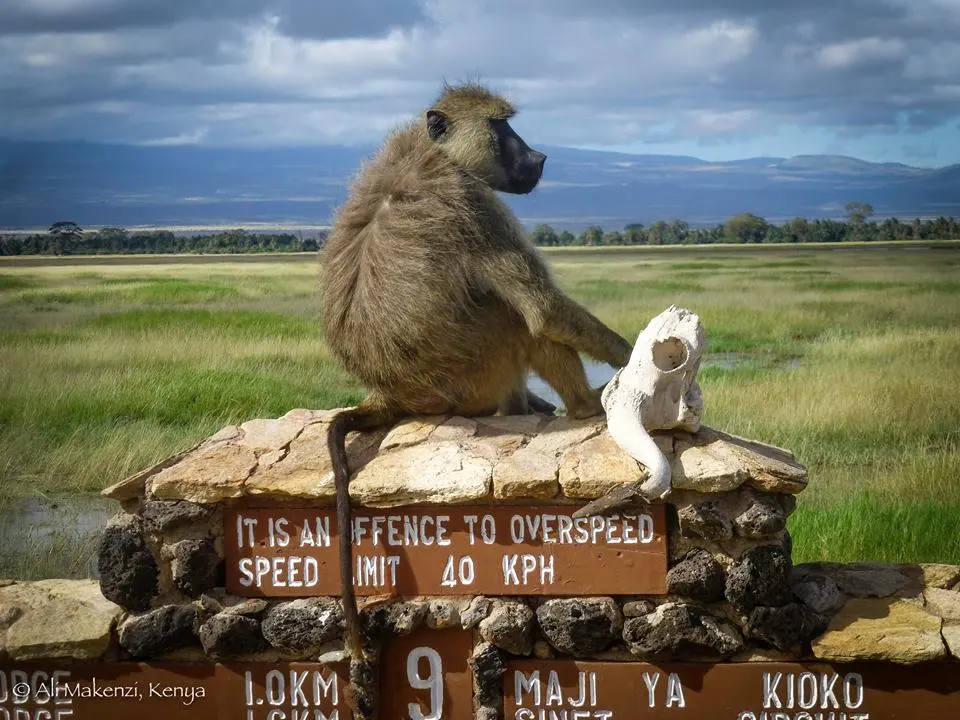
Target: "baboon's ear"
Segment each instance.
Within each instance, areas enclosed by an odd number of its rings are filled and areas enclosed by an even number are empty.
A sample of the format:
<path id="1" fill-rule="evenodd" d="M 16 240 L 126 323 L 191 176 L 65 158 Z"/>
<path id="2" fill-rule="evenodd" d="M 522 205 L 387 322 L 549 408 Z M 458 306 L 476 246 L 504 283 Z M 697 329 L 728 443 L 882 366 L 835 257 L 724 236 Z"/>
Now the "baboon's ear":
<path id="1" fill-rule="evenodd" d="M 449 124 L 448 118 L 443 112 L 435 110 L 428 110 L 426 114 L 426 118 L 428 133 L 429 137 L 434 141 L 438 140 L 447 132 Z"/>

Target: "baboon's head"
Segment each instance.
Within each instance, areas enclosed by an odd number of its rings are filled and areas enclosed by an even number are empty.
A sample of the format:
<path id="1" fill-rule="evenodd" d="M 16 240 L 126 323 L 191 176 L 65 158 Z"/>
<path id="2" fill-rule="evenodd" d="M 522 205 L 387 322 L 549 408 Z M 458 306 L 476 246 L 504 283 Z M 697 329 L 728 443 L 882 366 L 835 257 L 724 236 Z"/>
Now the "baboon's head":
<path id="1" fill-rule="evenodd" d="M 514 108 L 504 99 L 475 84 L 468 84 L 455 87 L 447 87 L 433 107 L 426 112 L 426 125 L 429 136 L 456 163 L 497 190 L 515 194 L 526 194 L 533 190 L 540 180 L 546 155 L 531 149 L 509 124 L 508 120 L 515 114 Z"/>

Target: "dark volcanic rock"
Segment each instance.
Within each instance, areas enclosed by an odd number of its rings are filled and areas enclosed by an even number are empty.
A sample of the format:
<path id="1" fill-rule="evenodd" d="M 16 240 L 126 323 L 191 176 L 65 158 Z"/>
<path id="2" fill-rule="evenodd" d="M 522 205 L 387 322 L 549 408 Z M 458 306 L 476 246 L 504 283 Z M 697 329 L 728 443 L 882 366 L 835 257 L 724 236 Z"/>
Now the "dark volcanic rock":
<path id="1" fill-rule="evenodd" d="M 737 610 L 744 612 L 760 605 L 773 606 L 786 604 L 790 598 L 790 560 L 781 548 L 774 546 L 761 546 L 747 551 L 728 573 L 726 581 L 725 597 Z"/>
<path id="2" fill-rule="evenodd" d="M 379 699 L 379 664 L 376 660 L 362 659 L 351 659 L 349 672 L 350 686 L 345 692 L 347 704 L 355 709 L 357 718 L 361 720 L 374 720 L 378 717 Z"/>
<path id="3" fill-rule="evenodd" d="M 733 523 L 737 536 L 756 539 L 770 537 L 782 531 L 786 526 L 786 514 L 777 501 L 773 498 L 757 495 L 752 501 L 749 506 L 733 519 Z"/>
<path id="4" fill-rule="evenodd" d="M 746 628 L 746 632 L 748 636 L 768 643 L 774 647 L 783 651 L 789 651 L 798 649 L 826 630 L 829 623 L 828 619 L 801 603 L 791 603 L 786 605 L 773 607 L 757 606 L 750 612 Z"/>
<path id="5" fill-rule="evenodd" d="M 262 623 L 262 633 L 272 647 L 296 653 L 307 653 L 340 636 L 343 631 L 343 612 L 339 601 L 329 598 L 307 598 L 281 603 L 270 608 L 265 614 Z"/>
<path id="6" fill-rule="evenodd" d="M 623 614 L 625 618 L 639 617 L 646 615 L 654 611 L 658 604 L 650 600 L 635 600 L 626 602 L 623 604 Z"/>
<path id="7" fill-rule="evenodd" d="M 681 537 L 696 537 L 711 540 L 718 540 L 730 538 L 733 534 L 730 520 L 723 511 L 722 507 L 715 501 L 707 501 L 697 504 L 691 504 L 679 507 L 677 512 Z"/>
<path id="8" fill-rule="evenodd" d="M 172 566 L 173 579 L 179 590 L 189 597 L 195 597 L 213 588 L 224 584 L 224 561 L 217 553 L 212 538 L 183 540 L 172 546 L 173 561 Z"/>
<path id="9" fill-rule="evenodd" d="M 194 633 L 194 626 L 196 619 L 196 608 L 191 605 L 168 605 L 139 616 L 128 619 L 121 627 L 119 633 L 119 645 L 134 658 L 148 658 L 183 647 L 195 644 L 197 638 Z"/>
<path id="10" fill-rule="evenodd" d="M 574 655 L 587 655 L 603 651 L 621 634 L 623 623 L 622 615 L 616 603 L 610 598 L 574 598 L 549 600 L 539 607 L 536 614 L 541 630 L 552 645 L 562 652 Z"/>
<path id="11" fill-rule="evenodd" d="M 146 529 L 152 532 L 165 532 L 188 525 L 200 523 L 207 520 L 213 513 L 213 508 L 184 500 L 171 501 L 157 500 L 145 501 L 140 513 Z"/>
<path id="12" fill-rule="evenodd" d="M 706 549 L 694 549 L 687 554 L 683 560 L 672 568 L 667 574 L 667 590 L 670 595 L 679 595 L 707 603 L 719 600 L 724 596 L 724 575 L 722 567 Z"/>
<path id="13" fill-rule="evenodd" d="M 215 660 L 259 652 L 267 646 L 261 632 L 260 623 L 257 619 L 237 614 L 220 613 L 206 620 L 200 627 L 197 633 L 204 651 Z"/>
<path id="14" fill-rule="evenodd" d="M 794 596 L 817 613 L 824 615 L 831 615 L 843 607 L 846 599 L 839 589 L 835 581 L 830 576 L 811 574 L 794 583 L 792 588 Z"/>
<path id="15" fill-rule="evenodd" d="M 499 649 L 490 643 L 481 643 L 475 648 L 472 656 L 469 661 L 476 683 L 476 702 L 482 705 L 499 704 L 502 698 L 502 687 L 501 683 L 506 667 L 503 655 Z"/>
<path id="16" fill-rule="evenodd" d="M 430 605 L 426 602 L 409 601 L 376 606 L 371 609 L 361 611 L 361 620 L 367 634 L 373 638 L 406 635 L 422 626 L 426 621 Z"/>
<path id="17" fill-rule="evenodd" d="M 631 653 L 643 657 L 668 659 L 689 654 L 725 657 L 732 655 L 743 648 L 743 640 L 737 629 L 728 623 L 709 615 L 697 608 L 686 604 L 669 602 L 661 605 L 652 613 L 646 616 L 627 620 L 624 625 L 623 636 Z"/>
<path id="18" fill-rule="evenodd" d="M 108 524 L 100 540 L 97 563 L 101 592 L 105 598 L 128 610 L 139 611 L 147 609 L 158 588 L 158 569 L 156 560 L 143 539 L 138 522 L 132 518 L 122 522 Z"/>
<path id="19" fill-rule="evenodd" d="M 526 605 L 516 601 L 503 601 L 497 603 L 487 618 L 480 623 L 479 630 L 483 639 L 510 653 L 517 655 L 528 655 L 532 652 L 534 640 L 533 631 L 535 613 Z"/>

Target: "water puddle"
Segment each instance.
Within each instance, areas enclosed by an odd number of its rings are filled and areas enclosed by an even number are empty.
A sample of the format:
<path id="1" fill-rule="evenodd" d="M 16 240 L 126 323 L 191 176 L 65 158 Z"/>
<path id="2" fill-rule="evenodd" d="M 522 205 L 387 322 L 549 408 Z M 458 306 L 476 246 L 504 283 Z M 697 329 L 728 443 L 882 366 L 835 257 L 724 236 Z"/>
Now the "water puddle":
<path id="1" fill-rule="evenodd" d="M 71 495 L 53 498 L 35 497 L 10 500 L 0 505 L 0 577 L 24 579 L 96 577 L 96 548 L 101 533 L 107 521 L 120 508 L 117 502 L 95 495 Z"/>

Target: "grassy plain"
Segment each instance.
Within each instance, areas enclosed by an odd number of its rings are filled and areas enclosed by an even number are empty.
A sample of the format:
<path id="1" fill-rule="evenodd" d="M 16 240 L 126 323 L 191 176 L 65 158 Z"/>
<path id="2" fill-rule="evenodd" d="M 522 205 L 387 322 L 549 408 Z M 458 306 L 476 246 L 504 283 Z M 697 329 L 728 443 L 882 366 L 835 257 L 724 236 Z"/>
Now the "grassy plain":
<path id="1" fill-rule="evenodd" d="M 791 521 L 796 560 L 960 561 L 960 249 L 796 248 L 779 246 L 753 250 L 708 248 L 548 252 L 562 287 L 626 337 L 634 339 L 651 317 L 673 302 L 697 311 L 703 318 L 714 363 L 700 371 L 708 425 L 789 448 L 809 467 L 811 480 Z M 334 365 L 318 326 L 317 263 L 316 257 L 191 259 L 115 263 L 90 257 L 68 264 L 38 262 L 24 268 L 0 261 L 0 526 L 27 496 L 94 492 L 236 421 L 282 414 L 294 407 L 330 407 L 357 402 L 363 390 Z M 0 550 L 0 576 L 43 571 Z"/>

